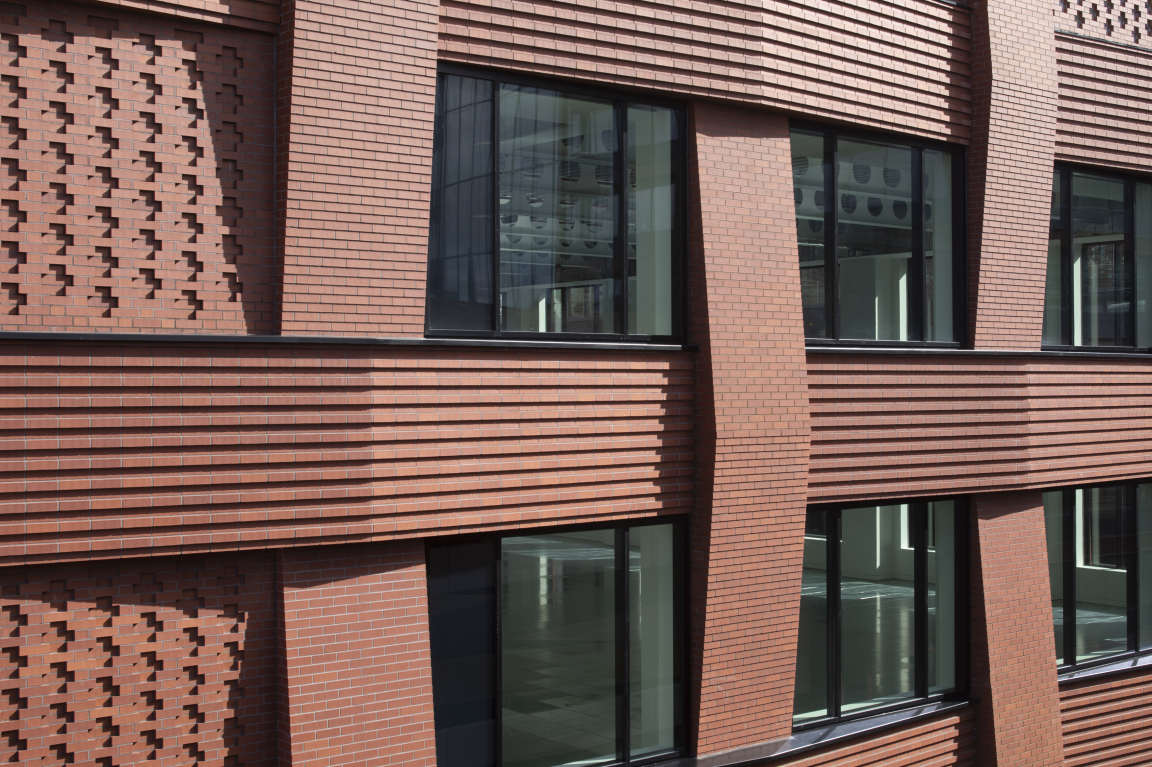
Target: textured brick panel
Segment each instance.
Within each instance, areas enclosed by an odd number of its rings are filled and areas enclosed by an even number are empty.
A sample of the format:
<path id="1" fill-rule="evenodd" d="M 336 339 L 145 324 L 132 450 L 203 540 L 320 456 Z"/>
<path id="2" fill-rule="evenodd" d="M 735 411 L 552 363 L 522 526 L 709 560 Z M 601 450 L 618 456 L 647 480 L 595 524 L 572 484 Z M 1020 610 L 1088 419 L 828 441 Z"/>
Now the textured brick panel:
<path id="1" fill-rule="evenodd" d="M 1152 168 L 1152 139 L 1147 128 L 1152 119 L 1152 87 L 1149 83 L 1149 52 L 1098 41 L 1056 34 L 1056 63 L 1059 82 L 1059 112 L 1056 139 L 1057 159 L 1147 171 Z"/>
<path id="2" fill-rule="evenodd" d="M 284 333 L 408 336 L 423 335 L 433 117 L 435 89 L 437 3 L 424 0 L 285 0 L 281 46 L 285 69 L 279 88 L 282 153 L 278 161 L 285 187 L 278 189 L 283 210 L 283 296 L 281 326 Z"/>
<path id="3" fill-rule="evenodd" d="M 1132 479 L 1152 475 L 1152 445 L 1148 438 L 1152 417 L 1152 366 L 1141 360 L 1085 360 L 1050 358 L 840 355 L 812 353 L 808 357 L 808 384 L 812 418 L 812 443 L 808 490 L 811 500 L 840 500 L 1058 486 L 1084 482 Z"/>
<path id="4" fill-rule="evenodd" d="M 271 330 L 272 253 L 270 88 L 274 61 L 269 39 L 256 33 L 59 3 L 29 6 L 28 16 L 0 18 L 0 329 L 162 331 L 264 332 Z"/>
<path id="5" fill-rule="evenodd" d="M 0 357 L 0 561 L 134 555 L 394 538 L 410 535 L 682 512 L 693 504 L 692 361 L 685 355 L 401 349 L 396 347 L 191 346 L 181 349 L 148 347 L 24 346 L 8 343 L 8 357 Z"/>
<path id="6" fill-rule="evenodd" d="M 965 711 L 958 714 L 945 716 L 920 724 L 864 738 L 841 747 L 828 749 L 790 761 L 786 760 L 778 763 L 783 767 L 908 767 L 970 767 L 975 764 L 976 751 L 975 720 L 973 711 Z"/>
<path id="7" fill-rule="evenodd" d="M 275 762 L 275 625 L 272 557 L 165 559 L 3 571 L 0 577 L 0 759 L 27 765 L 77 764 L 132 767 L 149 763 L 179 767 L 215 765 L 272 766 Z"/>
<path id="8" fill-rule="evenodd" d="M 693 104 L 690 117 L 695 163 L 691 172 L 693 339 L 701 346 L 697 359 L 697 511 L 694 527 L 692 652 L 698 687 L 697 753 L 706 754 L 780 737 L 790 732 L 808 453 L 807 399 L 804 378 L 804 346 L 796 248 L 790 147 L 787 120 L 748 110 L 699 103 Z"/>
<path id="9" fill-rule="evenodd" d="M 969 215 L 970 337 L 975 348 L 1014 349 L 1039 349 L 1041 335 L 1048 240 L 1057 102 L 1051 0 L 987 0 L 976 5 L 973 14 L 973 87 L 974 120 L 973 139 L 969 157 Z"/>
<path id="10" fill-rule="evenodd" d="M 966 7 L 929 0 L 900 0 L 896 3 L 786 0 L 767 4 L 734 0 L 706 3 L 644 0 L 536 3 L 494 3 L 483 0 L 444 0 L 441 4 L 439 47 L 441 59 L 550 75 L 728 99 L 775 107 L 807 116 L 842 120 L 945 138 L 967 140 L 971 123 L 969 68 L 970 12 Z"/>
<path id="11" fill-rule="evenodd" d="M 980 495 L 972 497 L 972 603 L 971 694 L 980 700 L 977 709 L 977 728 L 980 763 L 1000 767 L 1053 767 L 1064 764 L 1060 738 L 1060 717 L 1043 507 L 1039 491 Z"/>
<path id="12" fill-rule="evenodd" d="M 89 0 L 95 4 L 144 11 L 214 23 L 221 23 L 275 33 L 279 20 L 279 0 Z"/>
<path id="13" fill-rule="evenodd" d="M 423 545 L 415 541 L 388 546 L 331 551 L 287 551 L 281 560 L 286 698 L 280 749 L 283 763 L 298 767 L 333 767 L 337 765 L 395 765 L 435 767 L 435 750 L 426 588 Z"/>
<path id="14" fill-rule="evenodd" d="M 1131 3 L 1112 0 L 1085 3 L 1072 0 L 1054 0 L 1057 30 L 1095 37 L 1112 42 L 1152 49 L 1152 10 L 1146 3 L 1135 0 Z"/>
<path id="15" fill-rule="evenodd" d="M 1146 671 L 1106 679 L 1065 685 L 1061 690 L 1061 707 L 1065 764 L 1069 767 L 1144 765 L 1152 761 L 1152 679 Z"/>

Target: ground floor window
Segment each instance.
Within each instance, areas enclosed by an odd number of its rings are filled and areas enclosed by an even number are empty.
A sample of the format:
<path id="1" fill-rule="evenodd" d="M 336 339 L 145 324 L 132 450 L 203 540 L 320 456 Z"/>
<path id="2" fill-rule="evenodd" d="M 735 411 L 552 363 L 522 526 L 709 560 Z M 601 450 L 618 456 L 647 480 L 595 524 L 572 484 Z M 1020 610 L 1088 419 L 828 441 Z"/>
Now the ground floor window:
<path id="1" fill-rule="evenodd" d="M 967 513 L 961 500 L 941 500 L 861 507 L 811 507 L 808 512 L 805 535 L 793 725 L 802 727 L 962 693 L 967 686 L 966 647 Z"/>
<path id="2" fill-rule="evenodd" d="M 683 748 L 683 524 L 663 522 L 610 528 L 576 529 L 430 546 L 428 553 L 429 613 L 438 763 L 457 767 L 557 767 L 561 765 L 637 764 L 677 755 Z"/>

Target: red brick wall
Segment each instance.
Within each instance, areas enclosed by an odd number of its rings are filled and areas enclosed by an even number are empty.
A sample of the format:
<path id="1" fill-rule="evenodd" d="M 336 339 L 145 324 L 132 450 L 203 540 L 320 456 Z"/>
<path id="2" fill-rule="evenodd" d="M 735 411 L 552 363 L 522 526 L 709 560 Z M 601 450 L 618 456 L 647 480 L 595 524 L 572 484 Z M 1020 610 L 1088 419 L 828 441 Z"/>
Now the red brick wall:
<path id="1" fill-rule="evenodd" d="M 102 8 L 51 2 L 28 6 L 27 16 L 0 16 L 0 65 L 5 81 L 0 108 L 0 330 L 66 330 L 268 332 L 272 326 L 272 132 L 270 91 L 273 69 L 271 38 L 257 33 Z"/>
<path id="2" fill-rule="evenodd" d="M 286 714 L 282 722 L 281 758 L 295 767 L 326 767 L 338 765 L 436 765 L 423 545 L 411 541 L 389 546 L 353 549 L 284 552 L 280 565 L 283 602 Z"/>
<path id="3" fill-rule="evenodd" d="M 218 556 L 15 569 L 0 571 L 0 759 L 26 765 L 79 764 L 132 767 L 152 761 L 172 767 L 241 764 L 251 767 L 275 764 L 275 629 L 271 556 L 222 557 Z"/>
<path id="4" fill-rule="evenodd" d="M 1152 759 L 1152 736 L 1149 732 L 1149 722 L 1152 718 L 1152 682 L 1146 670 L 1132 674 L 1063 685 L 1060 696 L 1065 763 L 1068 767 L 1109 766 L 1148 764 Z"/>
<path id="5" fill-rule="evenodd" d="M 968 767 L 975 764 L 976 751 L 975 720 L 973 711 L 968 710 L 853 741 L 846 745 L 823 750 L 791 760 L 779 761 L 781 767 L 891 767 Z"/>
<path id="6" fill-rule="evenodd" d="M 1051 0 L 976 0 L 973 13 L 973 131 L 968 167 L 969 241 L 969 321 L 971 345 L 975 348 L 1010 349 L 1039 349 L 1042 325 L 1056 120 L 1056 84 Z"/>
<path id="7" fill-rule="evenodd" d="M 1022 492 L 972 496 L 971 517 L 972 608 L 970 693 L 977 699 L 977 729 L 980 763 L 1000 767 L 1051 767 L 1064 764 L 1060 740 L 1059 700 L 1043 510 L 1040 492 Z"/>
<path id="8" fill-rule="evenodd" d="M 988 491 L 1138 478 L 1152 475 L 1148 429 L 1152 419 L 1152 400 L 1146 395 L 1152 383 L 1152 363 L 1141 360 L 1079 360 L 1075 358 L 923 355 L 846 355 L 813 353 L 808 353 L 808 383 L 812 414 L 812 450 L 809 477 L 810 500 L 832 500 Z"/>
<path id="9" fill-rule="evenodd" d="M 708 96 L 773 107 L 809 117 L 835 119 L 963 141 L 968 138 L 971 121 L 969 69 L 970 11 L 964 6 L 928 0 L 902 0 L 896 3 L 783 2 L 759 5 L 731 0 L 701 4 L 638 1 L 582 3 L 570 0 L 552 3 L 493 3 L 480 0 L 442 0 L 440 15 L 439 51 L 441 59 L 600 82 L 660 89 L 686 95 Z"/>
<path id="10" fill-rule="evenodd" d="M 91 3 L 113 7 L 147 11 L 153 13 L 237 26 L 275 33 L 279 20 L 280 0 L 198 0 L 194 3 L 181 3 L 176 0 L 87 0 Z"/>
<path id="11" fill-rule="evenodd" d="M 284 7 L 285 34 L 291 33 L 291 54 L 279 85 L 282 186 L 279 190 L 283 221 L 282 332 L 289 334 L 422 336 L 423 326 L 436 57 L 436 2 L 406 1 L 286 0 Z"/>
<path id="12" fill-rule="evenodd" d="M 786 735 L 790 730 L 808 448 L 803 336 L 795 237 L 790 148 L 787 121 L 746 110 L 699 103 L 692 106 L 689 126 L 694 138 L 691 180 L 692 337 L 700 346 L 697 362 L 698 509 L 694 545 L 693 660 L 698 663 L 698 753 L 706 754 Z"/>

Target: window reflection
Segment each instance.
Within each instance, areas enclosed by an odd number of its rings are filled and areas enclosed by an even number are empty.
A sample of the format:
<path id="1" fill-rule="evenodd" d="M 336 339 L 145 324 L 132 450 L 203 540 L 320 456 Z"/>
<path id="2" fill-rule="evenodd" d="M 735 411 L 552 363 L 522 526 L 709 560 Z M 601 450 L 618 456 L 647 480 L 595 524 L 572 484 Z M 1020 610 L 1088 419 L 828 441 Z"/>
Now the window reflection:
<path id="1" fill-rule="evenodd" d="M 825 207 L 824 135 L 793 130 L 791 137 L 792 164 L 803 313 L 805 336 L 809 338 L 827 338 L 826 318 Z"/>

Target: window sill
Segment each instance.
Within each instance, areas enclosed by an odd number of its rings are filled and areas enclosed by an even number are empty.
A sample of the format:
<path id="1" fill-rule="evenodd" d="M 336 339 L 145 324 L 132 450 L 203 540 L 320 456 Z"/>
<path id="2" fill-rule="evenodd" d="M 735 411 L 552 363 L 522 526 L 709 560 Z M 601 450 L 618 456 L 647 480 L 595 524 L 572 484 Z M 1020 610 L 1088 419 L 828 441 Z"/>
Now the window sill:
<path id="1" fill-rule="evenodd" d="M 942 701 L 871 717 L 842 722 L 798 732 L 789 737 L 719 753 L 693 758 L 683 758 L 662 762 L 653 767 L 749 767 L 753 765 L 765 764 L 817 749 L 840 744 L 858 738 L 967 708 L 972 701 Z"/>
<path id="2" fill-rule="evenodd" d="M 919 356 L 936 355 L 982 357 L 1021 357 L 1099 359 L 1134 359 L 1147 361 L 1152 360 L 1152 352 L 1085 351 L 1046 349 L 1035 350 L 1023 349 L 967 349 L 952 347 L 938 347 L 872 346 L 868 345 L 856 346 L 830 346 L 806 344 L 806 353 L 857 355 L 876 355 L 891 356 L 896 355 Z"/>
<path id="3" fill-rule="evenodd" d="M 1135 657 L 1131 657 L 1097 666 L 1058 673 L 1058 682 L 1061 684 L 1081 681 L 1094 678 L 1122 674 L 1126 672 L 1143 669 L 1152 671 L 1152 654 Z"/>

